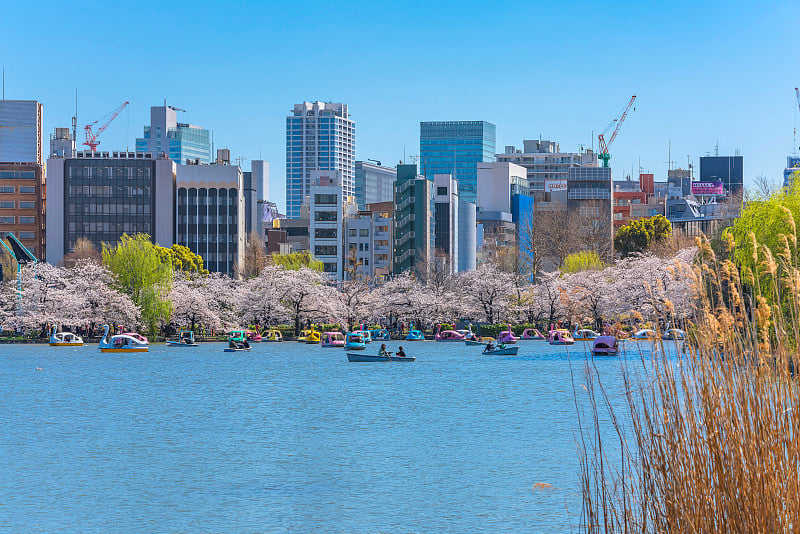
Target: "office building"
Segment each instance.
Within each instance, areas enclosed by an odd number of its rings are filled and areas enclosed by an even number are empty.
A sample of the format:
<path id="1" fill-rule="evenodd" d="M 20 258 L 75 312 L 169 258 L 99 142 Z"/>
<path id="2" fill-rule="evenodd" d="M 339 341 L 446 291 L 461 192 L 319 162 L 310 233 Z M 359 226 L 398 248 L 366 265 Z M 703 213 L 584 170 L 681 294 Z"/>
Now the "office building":
<path id="1" fill-rule="evenodd" d="M 706 156 L 700 158 L 700 182 L 721 182 L 727 194 L 741 196 L 743 193 L 743 156 Z"/>
<path id="2" fill-rule="evenodd" d="M 40 260 L 45 257 L 45 180 L 42 165 L 34 163 L 0 163 L 0 239 L 8 233 L 12 233 Z"/>
<path id="3" fill-rule="evenodd" d="M 410 270 L 425 272 L 433 258 L 435 238 L 434 227 L 434 187 L 433 182 L 418 174 L 416 164 L 402 164 L 397 166 L 397 180 L 395 185 L 394 204 L 393 260 L 394 264 L 393 272 L 395 275 Z"/>
<path id="4" fill-rule="evenodd" d="M 151 114 L 150 125 L 144 127 L 143 137 L 136 139 L 136 153 L 148 153 L 157 158 L 163 153 L 178 164 L 194 163 L 205 164 L 210 164 L 212 161 L 211 132 L 201 127 L 177 121 L 177 113 L 184 110 L 166 105 L 151 107 Z"/>
<path id="5" fill-rule="evenodd" d="M 284 218 L 277 219 L 273 223 L 273 228 L 266 230 L 268 251 L 273 252 L 285 253 L 294 252 L 310 252 L 310 207 L 308 201 L 301 206 L 299 217 L 294 219 Z M 288 245 L 285 247 L 281 248 L 282 244 Z"/>
<path id="6" fill-rule="evenodd" d="M 530 196 L 528 172 L 524 167 L 513 163 L 497 161 L 499 162 L 479 163 L 477 167 L 477 188 L 478 194 L 477 209 L 485 211 L 498 211 L 512 213 L 512 196 L 518 194 Z"/>
<path id="7" fill-rule="evenodd" d="M 450 174 L 458 181 L 461 199 L 475 204 L 477 198 L 477 163 L 495 161 L 496 141 L 496 128 L 494 124 L 483 121 L 433 121 L 435 122 L 420 122 L 420 172 L 430 180 L 437 174 Z"/>
<path id="8" fill-rule="evenodd" d="M 43 164 L 42 139 L 43 105 L 37 101 L 19 100 L 0 100 L 0 163 L 30 163 Z"/>
<path id="9" fill-rule="evenodd" d="M 50 158 L 47 163 L 46 260 L 54 264 L 62 261 L 64 255 L 72 250 L 76 241 L 81 237 L 89 239 L 99 247 L 103 243 L 115 244 L 125 234 L 144 233 L 150 235 L 154 242 L 168 248 L 174 243 L 174 198 L 176 171 L 174 163 L 168 159 L 154 159 L 152 155 L 132 152 L 97 152 L 85 151 L 68 158 Z"/>
<path id="10" fill-rule="evenodd" d="M 355 122 L 350 119 L 347 105 L 340 103 L 328 103 L 316 101 L 296 104 L 291 115 L 286 117 L 286 201 L 287 217 L 292 218 L 299 217 L 305 196 L 309 195 L 312 183 L 312 171 L 340 171 L 341 185 L 345 197 L 355 195 Z"/>
<path id="11" fill-rule="evenodd" d="M 365 210 L 368 204 L 383 202 L 391 202 L 393 200 L 394 184 L 396 177 L 396 169 L 381 166 L 379 162 L 375 164 L 362 161 L 355 161 L 355 193 L 356 201 L 359 210 Z"/>
<path id="12" fill-rule="evenodd" d="M 45 256 L 45 241 L 46 181 L 43 164 L 42 145 L 42 104 L 36 101 L 10 100 L 0 100 L 0 237 L 12 232 L 39 260 Z"/>
<path id="13" fill-rule="evenodd" d="M 613 252 L 612 241 L 613 234 L 612 213 L 613 194 L 612 187 L 612 175 L 610 167 L 579 167 L 570 169 L 568 175 L 567 206 L 573 217 L 578 217 L 581 232 L 587 236 L 589 241 L 593 243 L 595 251 L 604 259 L 610 258 Z"/>
<path id="14" fill-rule="evenodd" d="M 576 153 L 561 152 L 559 143 L 547 140 L 523 140 L 523 146 L 521 150 L 513 146 L 506 146 L 504 153 L 496 156 L 498 162 L 512 163 L 524 167 L 527 171 L 530 193 L 537 202 L 544 202 L 562 205 L 566 204 L 566 188 L 570 169 L 580 167 L 594 167 L 598 166 L 597 154 L 591 150 L 587 150 Z"/>
<path id="15" fill-rule="evenodd" d="M 458 269 L 458 256 L 459 250 L 458 231 L 459 227 L 458 216 L 458 184 L 451 174 L 437 174 L 433 176 L 434 188 L 434 229 L 435 237 L 434 244 L 435 250 L 433 260 L 439 264 L 440 270 L 455 273 Z"/>
<path id="16" fill-rule="evenodd" d="M 361 211 L 354 217 L 347 218 L 344 225 L 345 253 L 345 280 L 359 277 L 371 280 L 381 281 L 391 274 L 392 214 L 393 206 L 392 202 L 368 204 L 368 209 Z"/>
<path id="17" fill-rule="evenodd" d="M 343 172 L 338 170 L 334 171 L 318 171 L 311 171 L 309 237 L 311 253 L 318 260 L 323 263 L 323 271 L 333 280 L 342 281 L 344 272 L 343 230 L 345 218 L 355 215 L 357 211 L 354 198 L 343 196 L 342 178 Z"/>
<path id="18" fill-rule="evenodd" d="M 457 204 L 458 206 L 458 254 L 457 271 L 460 272 L 475 270 L 476 266 L 477 242 L 477 212 L 475 204 L 465 201 L 459 197 Z"/>
<path id="19" fill-rule="evenodd" d="M 223 152 L 213 165 L 176 165 L 176 214 L 175 223 L 176 235 L 175 242 L 188 248 L 203 257 L 206 270 L 237 276 L 244 264 L 246 205 L 243 173 L 240 168 L 229 164 L 229 159 Z"/>
<path id="20" fill-rule="evenodd" d="M 251 160 L 251 171 L 243 173 L 245 208 L 245 233 L 249 236 L 254 231 L 263 236 L 265 217 L 273 215 L 272 207 L 267 210 L 269 170 L 269 163 L 262 160 Z M 268 222 L 271 227 L 272 218 L 271 217 Z M 274 203 L 269 203 L 274 207 Z"/>

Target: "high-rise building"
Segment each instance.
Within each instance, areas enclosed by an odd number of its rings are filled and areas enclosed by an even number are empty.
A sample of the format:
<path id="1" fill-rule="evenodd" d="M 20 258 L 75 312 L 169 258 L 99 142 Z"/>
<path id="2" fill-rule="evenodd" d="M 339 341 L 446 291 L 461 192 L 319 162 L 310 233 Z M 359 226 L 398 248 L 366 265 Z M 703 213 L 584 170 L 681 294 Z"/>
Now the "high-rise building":
<path id="1" fill-rule="evenodd" d="M 743 156 L 706 156 L 700 158 L 700 182 L 721 182 L 725 190 L 728 194 L 741 196 L 743 192 Z"/>
<path id="2" fill-rule="evenodd" d="M 12 232 L 37 258 L 42 259 L 45 253 L 45 241 L 46 181 L 43 164 L 42 145 L 42 104 L 36 101 L 0 100 L 0 237 Z"/>
<path id="3" fill-rule="evenodd" d="M 245 232 L 247 214 L 243 173 L 238 166 L 229 164 L 228 159 L 219 156 L 213 165 L 176 165 L 176 192 L 175 243 L 185 246 L 203 258 L 205 269 L 236 276 L 241 271 L 244 262 Z"/>
<path id="4" fill-rule="evenodd" d="M 496 141 L 496 128 L 494 124 L 483 121 L 435 121 L 420 123 L 420 172 L 430 180 L 437 174 L 450 174 L 458 181 L 461 199 L 475 204 L 477 198 L 477 163 L 495 161 Z"/>
<path id="5" fill-rule="evenodd" d="M 30 163 L 43 164 L 42 141 L 43 105 L 37 101 L 17 100 L 0 100 L 0 163 Z"/>
<path id="6" fill-rule="evenodd" d="M 458 202 L 459 198 L 457 181 L 449 174 L 437 174 L 433 176 L 434 188 L 434 213 L 435 249 L 433 261 L 442 263 L 449 273 L 457 273 L 459 262 L 458 254 L 459 250 L 459 242 L 458 231 L 459 227 L 458 214 Z"/>
<path id="7" fill-rule="evenodd" d="M 800 156 L 787 156 L 787 164 L 784 170 L 784 177 L 783 186 L 788 187 L 792 185 L 797 174 L 795 173 L 800 173 Z"/>
<path id="8" fill-rule="evenodd" d="M 394 183 L 396 179 L 396 169 L 383 166 L 362 161 L 355 161 L 355 195 L 357 204 L 359 210 L 365 210 L 368 204 L 391 201 L 393 200 Z"/>
<path id="9" fill-rule="evenodd" d="M 266 211 L 267 207 L 268 195 L 269 163 L 262 160 L 251 160 L 251 171 L 243 173 L 245 205 L 245 233 L 249 236 L 254 231 L 263 237 L 263 226 L 265 215 L 272 215 L 272 208 Z M 271 227 L 272 218 L 269 225 Z"/>
<path id="10" fill-rule="evenodd" d="M 136 138 L 136 153 L 149 153 L 157 158 L 163 153 L 175 162 L 179 164 L 193 163 L 208 164 L 212 162 L 211 132 L 201 127 L 177 121 L 177 111 L 185 111 L 172 106 L 151 106 L 151 116 L 150 125 L 144 127 L 143 138 Z"/>
<path id="11" fill-rule="evenodd" d="M 425 271 L 433 256 L 435 239 L 434 224 L 434 187 L 433 182 L 418 174 L 416 164 L 402 164 L 397 166 L 397 180 L 395 185 L 394 206 L 393 258 L 394 262 L 393 272 L 395 275 L 410 270 Z"/>
<path id="12" fill-rule="evenodd" d="M 50 153 L 49 157 L 55 158 L 74 157 L 76 149 L 75 139 L 73 139 L 71 129 L 64 127 L 56 127 L 50 137 Z"/>
<path id="13" fill-rule="evenodd" d="M 286 117 L 286 209 L 288 218 L 298 218 L 304 201 L 304 197 L 310 194 L 313 171 L 340 171 L 343 194 L 346 197 L 355 195 L 355 122 L 349 118 L 348 105 L 340 103 L 327 103 L 318 101 L 296 104 L 291 115 Z"/>
<path id="14" fill-rule="evenodd" d="M 344 257 L 343 244 L 343 231 L 345 218 L 353 215 L 357 212 L 354 197 L 344 197 L 341 183 L 343 171 L 311 171 L 310 208 L 309 231 L 311 253 L 315 258 L 323 263 L 323 270 L 332 280 L 341 281 L 344 273 L 343 264 Z"/>
<path id="15" fill-rule="evenodd" d="M 48 159 L 47 166 L 48 177 L 46 218 L 48 233 L 46 244 L 46 261 L 54 264 L 60 262 L 66 253 L 70 252 L 79 238 L 86 238 L 96 244 L 117 242 L 123 234 L 144 233 L 150 235 L 153 241 L 161 246 L 170 247 L 174 242 L 174 218 L 175 164 L 168 159 L 155 159 L 151 155 L 131 152 L 99 152 L 83 151 L 73 157 Z"/>

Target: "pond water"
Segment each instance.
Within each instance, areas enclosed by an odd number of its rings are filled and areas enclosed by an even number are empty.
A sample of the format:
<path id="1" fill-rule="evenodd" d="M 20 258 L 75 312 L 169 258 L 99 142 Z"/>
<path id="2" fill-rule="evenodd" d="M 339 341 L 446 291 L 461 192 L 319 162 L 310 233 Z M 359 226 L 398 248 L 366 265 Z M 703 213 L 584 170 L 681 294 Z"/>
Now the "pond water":
<path id="1" fill-rule="evenodd" d="M 520 342 L 519 356 L 482 356 L 480 347 L 431 342 L 386 343 L 392 350 L 402 343 L 416 363 L 349 363 L 343 350 L 289 342 L 255 344 L 249 353 L 223 353 L 223 343 L 202 344 L 199 348 L 171 348 L 155 344 L 147 354 L 101 354 L 95 344 L 79 348 L 53 348 L 42 345 L 0 345 L 0 529 L 19 532 L 568 532 L 580 523 L 580 507 L 576 404 L 586 405 L 584 370 L 587 346 L 553 347 L 542 341 Z M 594 358 L 598 373 L 611 391 L 621 390 L 621 358 Z M 626 360 L 635 361 L 651 346 L 628 342 Z M 376 353 L 379 345 L 373 342 L 365 352 Z M 538 481 L 553 487 L 535 490 Z"/>

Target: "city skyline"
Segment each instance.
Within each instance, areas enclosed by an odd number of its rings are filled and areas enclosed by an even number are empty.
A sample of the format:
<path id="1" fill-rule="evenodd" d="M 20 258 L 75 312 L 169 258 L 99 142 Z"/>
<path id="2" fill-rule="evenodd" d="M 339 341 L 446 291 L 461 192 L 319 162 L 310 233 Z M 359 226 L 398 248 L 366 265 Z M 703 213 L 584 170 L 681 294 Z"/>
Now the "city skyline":
<path id="1" fill-rule="evenodd" d="M 761 173 L 780 183 L 786 156 L 792 153 L 793 128 L 800 127 L 793 88 L 800 84 L 789 2 L 770 2 L 771 9 L 739 3 L 674 3 L 669 6 L 647 7 L 616 4 L 604 8 L 602 18 L 590 3 L 578 2 L 568 6 L 512 4 L 502 11 L 445 2 L 420 10 L 411 5 L 402 13 L 374 4 L 348 3 L 337 7 L 337 13 L 359 31 L 337 39 L 300 38 L 325 27 L 325 17 L 314 16 L 315 8 L 298 11 L 287 4 L 226 6 L 223 19 L 207 3 L 175 4 L 174 14 L 193 8 L 196 17 L 175 17 L 172 31 L 224 38 L 199 40 L 191 47 L 170 49 L 165 58 L 147 18 L 155 11 L 145 8 L 133 13 L 116 5 L 78 14 L 46 2 L 38 6 L 9 5 L 0 27 L 7 37 L 0 47 L 7 99 L 40 100 L 44 105 L 44 136 L 49 136 L 55 126 L 69 126 L 78 89 L 78 128 L 100 118 L 126 100 L 132 102 L 101 137 L 100 150 L 132 149 L 149 119 L 149 108 L 164 103 L 187 109 L 178 119 L 213 130 L 215 148 L 231 148 L 233 159 L 270 161 L 270 199 L 285 210 L 285 117 L 296 102 L 320 100 L 346 103 L 358 128 L 355 160 L 375 159 L 392 166 L 419 154 L 419 122 L 445 120 L 480 120 L 497 124 L 497 150 L 540 137 L 558 142 L 564 151 L 577 152 L 580 146 L 596 148 L 596 136 L 634 93 L 639 98 L 611 151 L 615 180 L 642 168 L 665 180 L 669 151 L 674 167 L 686 167 L 688 154 L 698 173 L 700 156 L 715 153 L 732 156 L 738 148 L 744 159 L 745 186 Z M 89 49 L 92 61 L 48 61 L 45 69 L 30 57 L 49 57 L 63 46 L 64 35 L 76 54 Z M 348 60 L 346 70 L 321 60 L 320 49 Z M 436 30 L 436 55 L 426 54 L 425 35 Z M 112 38 L 96 36 L 110 19 L 119 27 Z M 38 25 L 64 28 L 64 33 L 32 31 Z M 747 31 L 748 39 L 739 39 L 737 28 Z M 284 25 L 288 18 L 304 24 Z M 402 44 L 390 37 L 403 34 Z"/>

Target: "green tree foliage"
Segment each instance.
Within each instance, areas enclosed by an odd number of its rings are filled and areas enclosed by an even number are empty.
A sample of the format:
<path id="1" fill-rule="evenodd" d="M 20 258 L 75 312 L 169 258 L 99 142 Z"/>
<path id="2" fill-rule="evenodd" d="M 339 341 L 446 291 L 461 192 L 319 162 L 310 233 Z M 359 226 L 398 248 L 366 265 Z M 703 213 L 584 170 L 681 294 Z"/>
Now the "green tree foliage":
<path id="1" fill-rule="evenodd" d="M 564 273 L 570 274 L 592 269 L 601 269 L 605 266 L 597 253 L 593 251 L 582 251 L 573 253 L 566 257 L 560 269 Z"/>
<path id="2" fill-rule="evenodd" d="M 190 273 L 206 274 L 210 273 L 204 267 L 204 263 L 201 256 L 191 251 L 188 247 L 176 244 L 174 244 L 169 248 L 156 246 L 157 253 L 163 262 L 171 265 L 174 270 L 178 270 Z"/>
<path id="3" fill-rule="evenodd" d="M 289 270 L 298 270 L 304 267 L 317 271 L 322 272 L 324 267 L 322 262 L 317 260 L 308 252 L 295 252 L 287 254 L 272 254 L 272 260 L 274 264 Z"/>
<path id="4" fill-rule="evenodd" d="M 173 273 L 172 264 L 164 261 L 158 247 L 150 241 L 150 236 L 146 234 L 136 234 L 132 236 L 124 234 L 115 246 L 104 244 L 102 253 L 103 261 L 116 277 L 118 288 L 129 296 L 140 307 L 142 318 L 151 333 L 155 333 L 160 323 L 166 322 L 170 314 L 170 306 L 168 295 L 171 285 Z"/>
<path id="5" fill-rule="evenodd" d="M 645 251 L 649 247 L 654 244 L 662 242 L 670 237 L 672 233 L 670 222 L 662 215 L 657 215 L 653 217 L 633 220 L 619 229 L 614 238 L 614 244 L 616 251 L 620 253 L 624 258 L 631 254 Z"/>

